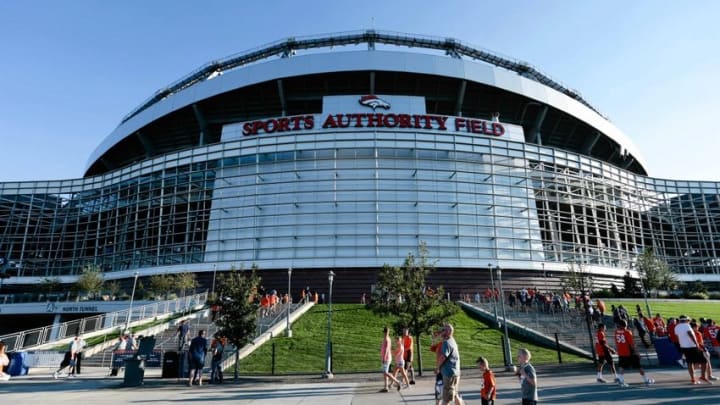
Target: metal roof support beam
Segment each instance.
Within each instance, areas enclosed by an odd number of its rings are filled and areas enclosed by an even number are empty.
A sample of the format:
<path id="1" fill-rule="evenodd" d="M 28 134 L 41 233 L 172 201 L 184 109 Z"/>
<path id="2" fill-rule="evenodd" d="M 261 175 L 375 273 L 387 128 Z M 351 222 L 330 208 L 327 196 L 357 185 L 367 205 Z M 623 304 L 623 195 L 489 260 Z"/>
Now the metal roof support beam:
<path id="1" fill-rule="evenodd" d="M 591 156 L 591 152 L 599 140 L 601 136 L 600 132 L 595 132 L 595 136 L 587 142 L 586 146 L 584 148 L 584 154 Z"/>
<path id="2" fill-rule="evenodd" d="M 635 161 L 634 157 L 630 156 L 628 156 L 626 157 L 626 161 L 623 165 L 624 170 L 625 169 L 628 169 Z"/>
<path id="3" fill-rule="evenodd" d="M 283 116 L 283 117 L 287 115 L 287 105 L 284 93 L 284 88 L 282 79 L 278 79 L 277 82 L 278 94 L 281 106 L 281 112 L 282 112 L 281 116 Z"/>
<path id="4" fill-rule="evenodd" d="M 371 71 L 369 77 L 369 81 L 370 89 L 369 94 L 375 94 L 375 72 L 373 71 Z"/>
<path id="5" fill-rule="evenodd" d="M 542 145 L 542 141 L 541 134 L 540 130 L 548 111 L 548 106 L 544 105 L 540 111 L 530 132 L 529 137 L 532 140 L 538 145 Z"/>
<path id="6" fill-rule="evenodd" d="M 466 93 L 467 81 L 463 79 L 460 83 L 455 109 L 455 115 L 458 116 L 462 116 L 462 106 L 464 101 L 465 91 Z"/>
<path id="7" fill-rule="evenodd" d="M 197 121 L 200 128 L 199 140 L 198 141 L 198 146 L 204 146 L 207 142 L 207 134 L 208 136 L 207 122 L 198 105 L 195 102 L 192 106 Z"/>
<path id="8" fill-rule="evenodd" d="M 142 132 L 138 131 L 137 130 L 136 135 L 138 139 L 141 143 L 145 151 L 145 155 L 148 159 L 149 158 L 154 155 L 155 152 L 151 142 L 150 141 Z"/>

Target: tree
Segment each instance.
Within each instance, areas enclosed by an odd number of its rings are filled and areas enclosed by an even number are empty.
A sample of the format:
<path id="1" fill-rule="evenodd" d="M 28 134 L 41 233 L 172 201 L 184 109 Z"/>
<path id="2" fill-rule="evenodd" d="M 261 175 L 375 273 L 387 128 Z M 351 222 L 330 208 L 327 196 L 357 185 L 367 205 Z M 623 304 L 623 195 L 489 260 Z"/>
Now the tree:
<path id="1" fill-rule="evenodd" d="M 578 263 L 568 263 L 568 270 L 561 279 L 561 284 L 565 290 L 569 290 L 578 293 L 586 293 L 591 292 L 594 288 L 594 284 L 592 274 L 586 270 L 582 264 Z"/>
<path id="2" fill-rule="evenodd" d="M 625 272 L 627 273 L 623 277 L 623 295 L 628 298 L 637 297 L 640 295 L 640 289 L 637 284 L 637 279 L 633 278 L 629 272 Z"/>
<path id="3" fill-rule="evenodd" d="M 105 282 L 104 285 L 104 289 L 108 294 L 109 295 L 111 300 L 114 300 L 119 294 L 121 290 L 120 283 L 116 280 L 112 280 L 114 281 Z"/>
<path id="4" fill-rule="evenodd" d="M 637 259 L 636 268 L 642 284 L 645 291 L 651 294 L 654 289 L 656 297 L 658 289 L 673 289 L 677 283 L 676 275 L 672 271 L 667 263 L 662 259 L 655 255 L 652 248 L 647 248 Z"/>
<path id="5" fill-rule="evenodd" d="M 93 265 L 85 265 L 76 283 L 76 287 L 78 291 L 87 293 L 89 297 L 94 298 L 102 289 L 104 278 L 100 269 L 99 266 Z"/>
<path id="6" fill-rule="evenodd" d="M 174 281 L 172 277 L 168 275 L 164 274 L 160 274 L 151 276 L 149 282 L 149 289 L 155 296 L 159 296 L 166 300 L 168 293 L 174 289 Z"/>
<path id="7" fill-rule="evenodd" d="M 47 294 L 52 293 L 56 291 L 60 291 L 62 288 L 62 284 L 59 278 L 54 278 L 46 277 L 42 279 L 36 286 L 37 291 L 43 294 Z"/>
<path id="8" fill-rule="evenodd" d="M 173 279 L 173 289 L 179 291 L 180 295 L 185 297 L 187 290 L 191 290 L 196 288 L 198 284 L 197 282 L 195 273 L 186 272 L 175 275 Z"/>
<path id="9" fill-rule="evenodd" d="M 250 272 L 232 269 L 226 274 L 220 276 L 217 288 L 222 306 L 221 315 L 216 322 L 219 333 L 227 337 L 228 341 L 235 346 L 235 379 L 238 379 L 239 349 L 251 341 L 256 334 L 256 327 L 257 307 L 254 303 L 254 296 L 260 283 L 260 279 L 256 274 L 257 268 L 254 264 Z"/>
<path id="10" fill-rule="evenodd" d="M 418 258 L 409 252 L 401 267 L 385 265 L 380 273 L 368 307 L 377 314 L 394 315 L 398 318 L 393 325 L 394 329 L 398 331 L 406 327 L 415 335 L 416 353 L 420 352 L 420 336 L 424 333 L 430 333 L 432 328 L 448 320 L 458 309 L 456 304 L 448 300 L 444 300 L 445 293 L 442 285 L 433 291 L 427 284 L 427 277 L 434 269 L 434 264 L 428 262 L 428 250 L 425 243 L 421 242 L 418 247 Z M 419 373 L 422 376 L 422 358 L 418 353 Z"/>

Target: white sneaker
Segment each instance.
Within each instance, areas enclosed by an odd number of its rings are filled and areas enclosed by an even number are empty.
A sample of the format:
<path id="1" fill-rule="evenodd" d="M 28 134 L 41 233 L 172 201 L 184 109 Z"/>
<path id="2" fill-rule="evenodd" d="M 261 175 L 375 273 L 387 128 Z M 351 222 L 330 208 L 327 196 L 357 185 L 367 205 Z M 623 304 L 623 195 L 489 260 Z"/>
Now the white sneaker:
<path id="1" fill-rule="evenodd" d="M 54 372 L 53 373 L 53 377 L 54 379 L 58 379 L 58 372 L 56 371 Z"/>
<path id="2" fill-rule="evenodd" d="M 645 380 L 646 387 L 647 386 L 649 386 L 655 384 L 655 380 L 651 378 L 649 378 Z"/>

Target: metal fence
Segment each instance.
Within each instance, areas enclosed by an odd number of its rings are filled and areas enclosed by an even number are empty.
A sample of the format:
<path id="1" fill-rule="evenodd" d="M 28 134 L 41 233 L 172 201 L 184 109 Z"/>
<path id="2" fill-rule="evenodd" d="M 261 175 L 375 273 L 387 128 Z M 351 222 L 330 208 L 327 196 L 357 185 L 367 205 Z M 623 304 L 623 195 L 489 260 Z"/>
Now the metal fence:
<path id="1" fill-rule="evenodd" d="M 126 328 L 134 322 L 141 320 L 189 310 L 197 305 L 204 304 L 207 299 L 207 292 L 171 300 L 161 301 L 132 308 L 131 314 L 129 308 L 127 309 L 74 320 L 58 324 L 18 332 L 6 335 L 0 336 L 0 340 L 7 344 L 7 351 L 14 351 L 23 350 L 72 337 L 78 334 L 82 335 L 100 330 L 116 328 L 122 326 Z"/>

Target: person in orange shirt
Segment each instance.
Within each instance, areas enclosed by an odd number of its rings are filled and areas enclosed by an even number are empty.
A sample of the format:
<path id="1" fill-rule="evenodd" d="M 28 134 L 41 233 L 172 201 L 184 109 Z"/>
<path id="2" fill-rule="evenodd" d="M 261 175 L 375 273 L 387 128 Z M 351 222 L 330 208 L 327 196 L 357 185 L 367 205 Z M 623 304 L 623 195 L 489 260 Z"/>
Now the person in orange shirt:
<path id="1" fill-rule="evenodd" d="M 482 374 L 483 380 L 481 387 L 481 401 L 482 405 L 494 405 L 494 401 L 496 398 L 496 382 L 494 374 L 491 369 L 490 371 L 488 360 L 482 356 L 477 359 L 477 365 Z"/>
<path id="2" fill-rule="evenodd" d="M 318 304 L 319 300 L 319 296 L 317 292 L 317 290 L 314 294 L 314 297 L 313 302 L 316 304 Z"/>
<path id="3" fill-rule="evenodd" d="M 640 318 L 648 332 L 652 337 L 655 333 L 655 325 L 653 321 L 649 318 L 644 316 L 643 314 L 639 314 Z"/>
<path id="4" fill-rule="evenodd" d="M 708 324 L 703 333 L 705 338 L 710 344 L 716 357 L 720 357 L 720 329 L 712 319 L 708 319 L 706 324 Z"/>
<path id="5" fill-rule="evenodd" d="M 666 325 L 663 319 L 659 313 L 656 313 L 656 315 L 652 320 L 652 321 L 654 325 L 655 333 L 657 337 L 663 337 L 667 335 Z"/>
<path id="6" fill-rule="evenodd" d="M 698 325 L 695 321 L 691 321 L 690 325 L 695 335 L 698 344 L 698 348 L 702 348 L 702 354 L 706 361 L 708 365 L 700 370 L 705 373 L 701 373 L 700 380 L 711 385 L 713 383 L 710 381 L 719 380 L 716 376 L 712 375 L 712 368 L 710 359 L 710 355 L 704 345 L 703 333 L 700 332 Z"/>
<path id="7" fill-rule="evenodd" d="M 604 324 L 599 324 L 595 343 L 596 351 L 598 356 L 597 377 L 597 382 L 602 383 L 608 382 L 603 378 L 602 373 L 605 364 L 608 364 L 614 378 L 615 382 L 617 382 L 617 378 L 615 366 L 612 354 L 617 352 L 611 347 L 610 347 L 606 339 L 606 328 Z"/>
<path id="8" fill-rule="evenodd" d="M 413 337 L 409 333 L 409 329 L 404 327 L 403 332 L 403 336 L 404 356 L 405 368 L 406 372 L 409 377 L 409 384 L 414 385 L 415 383 L 415 379 L 413 363 L 414 358 L 413 353 Z"/>
<path id="9" fill-rule="evenodd" d="M 647 376 L 640 363 L 640 357 L 636 350 L 634 345 L 632 332 L 627 329 L 627 322 L 622 318 L 617 325 L 618 327 L 615 332 L 615 341 L 619 358 L 619 363 L 620 369 L 617 376 L 617 380 L 620 386 L 627 387 L 627 385 L 624 380 L 624 368 L 637 368 L 646 385 L 654 384 L 655 381 Z"/>

